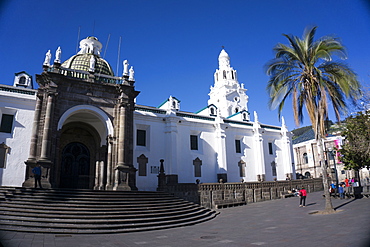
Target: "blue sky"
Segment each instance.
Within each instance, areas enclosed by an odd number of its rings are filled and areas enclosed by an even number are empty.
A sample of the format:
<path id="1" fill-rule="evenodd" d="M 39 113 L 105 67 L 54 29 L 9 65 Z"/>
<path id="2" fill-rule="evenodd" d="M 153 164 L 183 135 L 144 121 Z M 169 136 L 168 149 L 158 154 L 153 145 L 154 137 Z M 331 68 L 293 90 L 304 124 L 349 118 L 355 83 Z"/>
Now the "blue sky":
<path id="1" fill-rule="evenodd" d="M 137 99 L 138 104 L 158 106 L 171 95 L 181 100 L 181 110 L 195 112 L 206 106 L 210 87 L 213 83 L 213 74 L 218 65 L 218 56 L 223 45 L 231 58 L 231 66 L 238 71 L 239 82 L 245 84 L 249 98 L 248 106 L 253 121 L 253 111 L 257 111 L 260 122 L 265 124 L 280 125 L 277 110 L 271 111 L 268 107 L 268 95 L 265 89 L 268 79 L 264 71 L 264 66 L 273 56 L 273 47 L 278 43 L 288 43 L 283 33 L 301 36 L 305 27 L 318 25 L 317 36 L 335 35 L 341 38 L 343 44 L 347 47 L 348 57 L 346 61 L 358 75 L 360 82 L 368 86 L 370 79 L 370 6 L 369 1 L 355 0 L 227 0 L 111 0 L 99 1 L 65 0 L 61 1 L 47 0 L 2 0 L 0 4 L 0 84 L 12 85 L 15 72 L 25 71 L 33 76 L 42 72 L 42 65 L 46 52 L 50 49 L 54 57 L 56 48 L 61 47 L 63 61 L 75 54 L 80 29 L 80 40 L 88 36 L 96 36 L 103 44 L 103 55 L 117 74 L 117 64 L 119 41 L 122 36 L 118 75 L 122 75 L 122 60 L 127 59 L 135 68 L 136 90 L 141 91 Z M 291 108 L 291 101 L 288 101 L 282 113 L 290 130 L 295 129 Z M 303 126 L 311 124 L 306 117 Z M 330 115 L 330 119 L 335 119 L 334 115 Z"/>

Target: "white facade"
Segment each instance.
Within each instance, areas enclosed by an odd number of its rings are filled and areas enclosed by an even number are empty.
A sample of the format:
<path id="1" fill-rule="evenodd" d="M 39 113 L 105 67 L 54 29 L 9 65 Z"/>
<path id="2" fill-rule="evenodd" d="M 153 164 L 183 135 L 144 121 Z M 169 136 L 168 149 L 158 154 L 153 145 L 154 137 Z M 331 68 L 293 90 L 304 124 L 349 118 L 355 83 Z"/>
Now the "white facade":
<path id="1" fill-rule="evenodd" d="M 32 88 L 32 79 L 27 73 L 22 72 L 16 74 L 13 87 L 11 86 L 0 85 L 0 107 L 1 121 L 6 121 L 5 116 L 13 116 L 13 119 L 10 123 L 10 132 L 5 129 L 0 130 L 0 143 L 3 144 L 0 152 L 4 152 L 5 156 L 1 156 L 0 181 L 0 185 L 13 186 L 21 186 L 24 181 L 26 168 L 25 161 L 29 154 L 29 150 L 36 99 L 37 90 L 29 89 Z M 21 77 L 25 78 L 20 80 Z"/>
<path id="2" fill-rule="evenodd" d="M 134 117 L 134 159 L 134 163 L 139 170 L 137 174 L 137 187 L 142 190 L 155 190 L 157 186 L 157 177 L 161 158 L 163 162 L 166 175 L 173 175 L 177 177 L 179 183 L 194 183 L 198 180 L 203 183 L 212 182 L 218 182 L 220 178 L 229 182 L 252 181 L 264 180 L 269 181 L 291 178 L 294 172 L 291 142 L 291 133 L 287 130 L 284 121 L 282 126 L 274 126 L 264 125 L 258 122 L 257 112 L 254 116 L 254 122 L 251 123 L 247 105 L 248 97 L 243 84 L 239 84 L 236 71 L 230 65 L 230 58 L 223 49 L 219 56 L 219 68 L 215 71 L 214 84 L 209 95 L 208 106 L 196 113 L 192 113 L 180 111 L 180 101 L 172 96 L 158 108 L 137 105 Z M 138 130 L 145 135 L 145 141 L 138 144 Z M 197 148 L 192 147 L 191 138 L 197 138 Z"/>
<path id="3" fill-rule="evenodd" d="M 223 181 L 225 182 L 286 180 L 286 178 L 295 178 L 291 137 L 291 133 L 287 129 L 283 120 L 281 126 L 272 126 L 260 123 L 256 111 L 252 122 L 247 106 L 248 100 L 244 86 L 238 82 L 237 73 L 230 65 L 230 58 L 223 49 L 219 56 L 219 66 L 214 75 L 214 84 L 211 88 L 209 95 L 208 106 L 196 113 L 185 112 L 180 110 L 180 100 L 171 96 L 159 108 L 136 104 L 134 114 L 134 148 L 133 163 L 136 170 L 136 185 L 139 190 L 156 190 L 158 183 L 158 173 L 162 159 L 168 182 L 193 183 L 197 181 L 202 183 Z M 30 144 L 36 100 L 36 90 L 24 88 L 29 94 L 20 93 L 18 85 L 20 74 L 13 87 L 7 86 L 2 86 L 13 90 L 1 91 L 0 96 L 0 108 L 3 113 L 10 111 L 15 116 L 13 129 L 11 133 L 0 133 L 0 142 L 4 142 L 5 147 L 9 147 L 5 167 L 0 169 L 1 180 L 0 184 L 4 186 L 21 186 L 25 179 L 25 162 L 30 152 Z M 98 133 L 102 142 L 106 141 L 108 134 L 103 128 L 92 126 Z M 92 108 L 87 105 L 78 105 L 66 112 L 59 121 L 63 121 L 63 117 L 70 111 L 77 109 L 82 110 Z M 101 167 L 101 173 L 105 172 L 104 161 Z"/>

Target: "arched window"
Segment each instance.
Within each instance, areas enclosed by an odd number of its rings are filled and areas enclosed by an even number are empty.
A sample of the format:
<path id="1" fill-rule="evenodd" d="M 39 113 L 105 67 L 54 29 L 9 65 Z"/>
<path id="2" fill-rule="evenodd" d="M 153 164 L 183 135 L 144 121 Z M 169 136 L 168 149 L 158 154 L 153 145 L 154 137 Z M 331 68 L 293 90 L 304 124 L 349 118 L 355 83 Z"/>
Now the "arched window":
<path id="1" fill-rule="evenodd" d="M 211 115 L 215 115 L 215 110 L 212 106 L 212 108 L 210 108 Z"/>
<path id="2" fill-rule="evenodd" d="M 246 117 L 246 113 L 243 113 L 243 120 L 247 120 Z"/>
<path id="3" fill-rule="evenodd" d="M 273 161 L 271 162 L 272 172 L 272 176 L 277 176 L 276 164 L 275 161 Z"/>
<path id="4" fill-rule="evenodd" d="M 303 160 L 305 164 L 308 164 L 308 157 L 307 153 L 304 153 L 303 156 Z"/>
<path id="5" fill-rule="evenodd" d="M 226 71 L 224 69 L 223 74 L 223 79 L 226 79 Z"/>
<path id="6" fill-rule="evenodd" d="M 235 113 L 238 113 L 239 111 L 239 109 L 237 108 L 235 108 Z"/>
<path id="7" fill-rule="evenodd" d="M 26 78 L 27 77 L 24 76 L 20 77 L 19 82 L 19 84 L 23 85 L 26 84 Z"/>
<path id="8" fill-rule="evenodd" d="M 137 162 L 139 165 L 138 164 L 139 170 L 138 168 L 139 172 L 138 175 L 141 176 L 147 176 L 147 168 L 148 158 L 143 154 L 142 154 L 138 157 L 137 158 Z"/>
<path id="9" fill-rule="evenodd" d="M 239 169 L 239 176 L 241 177 L 245 177 L 246 175 L 245 169 L 246 167 L 246 163 L 242 160 L 241 159 L 238 163 Z"/>
<path id="10" fill-rule="evenodd" d="M 201 172 L 202 160 L 201 160 L 197 157 L 194 161 L 193 159 L 194 171 L 194 177 L 201 177 Z"/>

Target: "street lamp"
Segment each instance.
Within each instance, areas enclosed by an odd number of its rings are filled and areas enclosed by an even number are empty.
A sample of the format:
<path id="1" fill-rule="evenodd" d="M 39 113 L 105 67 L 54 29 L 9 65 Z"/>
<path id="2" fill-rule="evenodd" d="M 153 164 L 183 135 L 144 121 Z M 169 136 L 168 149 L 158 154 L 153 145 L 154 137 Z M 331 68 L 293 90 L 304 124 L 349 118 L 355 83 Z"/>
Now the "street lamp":
<path id="1" fill-rule="evenodd" d="M 336 181 L 336 190 L 335 195 L 337 195 L 339 185 L 338 182 L 338 176 L 336 164 L 335 157 L 336 151 L 331 148 L 330 149 L 329 147 L 328 152 L 330 155 L 330 160 L 333 160 L 334 164 L 334 168 Z"/>

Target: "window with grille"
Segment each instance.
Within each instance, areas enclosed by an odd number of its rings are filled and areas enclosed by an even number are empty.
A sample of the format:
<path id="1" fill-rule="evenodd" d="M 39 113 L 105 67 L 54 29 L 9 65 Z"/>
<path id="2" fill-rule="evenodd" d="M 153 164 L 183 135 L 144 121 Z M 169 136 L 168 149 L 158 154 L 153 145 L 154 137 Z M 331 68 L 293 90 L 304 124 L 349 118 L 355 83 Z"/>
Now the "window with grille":
<path id="1" fill-rule="evenodd" d="M 14 116 L 15 115 L 3 114 L 1 120 L 0 128 L 0 132 L 9 133 L 13 132 L 12 131 Z"/>
<path id="2" fill-rule="evenodd" d="M 236 153 L 241 153 L 241 140 L 235 140 L 235 145 Z"/>
<path id="3" fill-rule="evenodd" d="M 191 150 L 198 150 L 198 136 L 196 135 L 190 135 L 190 146 Z"/>
<path id="4" fill-rule="evenodd" d="M 269 154 L 272 155 L 273 153 L 273 143 L 269 142 L 268 145 Z"/>
<path id="5" fill-rule="evenodd" d="M 146 130 L 143 130 L 137 129 L 137 140 L 136 142 L 137 146 L 146 146 Z"/>

